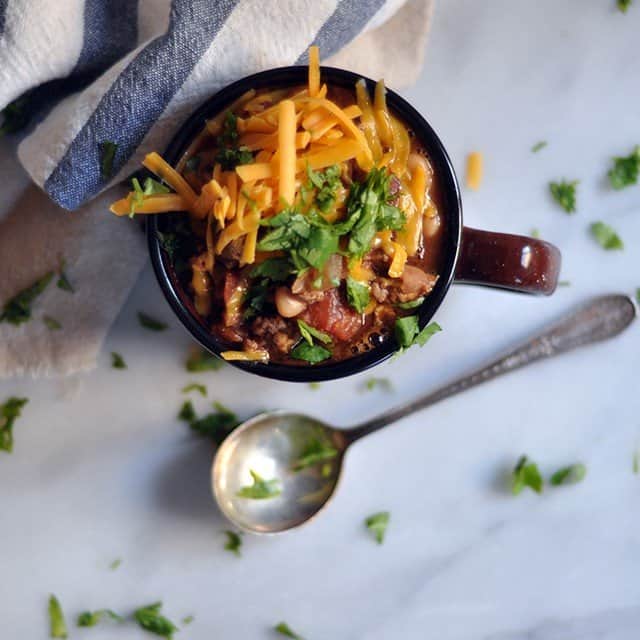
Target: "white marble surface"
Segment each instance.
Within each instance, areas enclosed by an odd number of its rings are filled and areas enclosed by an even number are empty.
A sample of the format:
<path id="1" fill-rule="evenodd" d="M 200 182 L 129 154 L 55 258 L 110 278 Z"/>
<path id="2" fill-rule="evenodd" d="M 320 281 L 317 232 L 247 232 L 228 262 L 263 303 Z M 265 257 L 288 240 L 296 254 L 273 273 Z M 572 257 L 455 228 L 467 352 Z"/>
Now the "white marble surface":
<path id="1" fill-rule="evenodd" d="M 46 594 L 57 593 L 69 616 L 89 607 L 123 610 L 162 598 L 169 617 L 196 616 L 178 638 L 271 638 L 270 626 L 284 619 L 308 640 L 479 639 L 493 640 L 636 639 L 640 629 L 640 477 L 631 473 L 632 452 L 640 445 L 639 328 L 635 326 L 617 340 L 538 365 L 444 403 L 362 442 L 351 452 L 340 493 L 325 514 L 307 528 L 276 538 L 245 537 L 241 559 L 223 551 L 225 525 L 209 498 L 208 472 L 211 450 L 173 418 L 182 399 L 179 389 L 193 378 L 181 366 L 190 339 L 173 319 L 168 333 L 152 334 L 136 326 L 135 311 L 142 308 L 170 321 L 171 316 L 148 267 L 109 336 L 97 372 L 64 382 L 19 380 L 0 383 L 0 396 L 27 395 L 31 401 L 16 426 L 14 454 L 0 458 L 0 614 L 3 640 L 46 638 Z M 415 350 L 374 372 L 392 378 L 396 392 L 361 393 L 364 376 L 323 385 L 320 390 L 254 378 L 231 370 L 197 376 L 216 398 L 246 416 L 265 406 L 301 409 L 346 425 L 432 387 L 477 364 L 591 294 L 613 291 L 632 292 L 640 283 L 640 187 L 613 194 L 603 180 L 611 155 L 627 153 L 640 142 L 639 5 L 624 16 L 614 10 L 614 0 L 546 0 L 539 2 L 443 0 L 439 3 L 421 82 L 406 94 L 439 131 L 459 170 L 469 149 L 484 151 L 487 177 L 479 193 L 465 193 L 466 223 L 476 226 L 525 233 L 535 226 L 564 251 L 563 276 L 573 283 L 548 300 L 455 286 L 437 317 L 444 329 L 424 350 Z M 545 473 L 580 459 L 589 466 L 582 485 L 514 498 L 500 488 L 499 477 L 524 452 L 536 459 Z M 581 180 L 578 214 L 568 217 L 549 200 L 547 181 L 563 177 Z M 596 218 L 614 224 L 628 245 L 623 253 L 605 253 L 587 236 L 587 225 Z M 383 508 L 393 513 L 385 545 L 376 547 L 363 529 L 362 518 Z M 97 640 L 144 637 L 142 632 L 106 626 L 72 634 Z M 122 351 L 130 367 L 126 372 L 110 369 L 110 350 Z M 536 155 L 528 149 L 541 138 L 550 145 Z M 124 560 L 117 572 L 107 567 L 116 556 Z"/>

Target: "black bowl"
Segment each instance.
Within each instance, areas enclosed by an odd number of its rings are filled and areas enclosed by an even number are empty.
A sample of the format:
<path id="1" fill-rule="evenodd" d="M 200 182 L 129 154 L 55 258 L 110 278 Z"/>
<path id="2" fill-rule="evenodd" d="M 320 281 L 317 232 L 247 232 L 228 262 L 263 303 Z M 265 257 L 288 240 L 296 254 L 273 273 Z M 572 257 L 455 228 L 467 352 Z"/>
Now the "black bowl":
<path id="1" fill-rule="evenodd" d="M 429 322 L 439 307 L 453 280 L 459 250 L 462 226 L 462 209 L 459 186 L 449 157 L 442 143 L 432 128 L 414 108 L 395 92 L 387 89 L 387 105 L 413 132 L 426 151 L 434 169 L 434 175 L 439 184 L 441 206 L 444 212 L 443 264 L 435 287 L 418 310 L 420 329 Z M 210 98 L 191 115 L 170 142 L 162 157 L 173 166 L 178 162 L 194 139 L 202 130 L 207 120 L 212 118 L 250 89 L 279 88 L 306 84 L 308 76 L 307 66 L 289 66 L 266 71 L 246 77 L 228 86 Z M 209 351 L 218 355 L 229 347 L 211 333 L 202 318 L 196 313 L 191 299 L 179 283 L 168 256 L 159 243 L 157 232 L 169 232 L 175 218 L 173 213 L 148 217 L 147 224 L 148 243 L 152 264 L 162 291 L 179 319 L 196 340 Z M 289 365 L 270 363 L 231 361 L 232 366 L 268 378 L 298 382 L 326 381 L 358 373 L 385 361 L 399 348 L 395 340 L 391 337 L 381 345 L 343 361 L 314 365 Z M 330 86 L 344 87 L 353 90 L 355 84 L 362 76 L 342 69 L 322 67 L 322 80 Z M 370 92 L 374 91 L 375 81 L 364 77 Z"/>

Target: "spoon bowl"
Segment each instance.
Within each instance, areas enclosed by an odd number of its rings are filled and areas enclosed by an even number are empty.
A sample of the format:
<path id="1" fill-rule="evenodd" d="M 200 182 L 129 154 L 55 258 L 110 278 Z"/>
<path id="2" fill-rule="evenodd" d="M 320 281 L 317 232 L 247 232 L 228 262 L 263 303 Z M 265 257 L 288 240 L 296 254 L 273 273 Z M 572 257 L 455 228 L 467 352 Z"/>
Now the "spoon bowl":
<path id="1" fill-rule="evenodd" d="M 281 532 L 296 527 L 313 518 L 330 500 L 338 484 L 347 440 L 341 432 L 312 417 L 283 411 L 272 411 L 255 416 L 233 431 L 225 440 L 216 453 L 212 469 L 212 486 L 214 495 L 223 514 L 241 529 L 254 533 L 268 534 Z M 239 496 L 240 488 L 253 485 L 252 471 L 266 481 L 277 479 L 280 495 L 267 499 L 248 498 Z"/>

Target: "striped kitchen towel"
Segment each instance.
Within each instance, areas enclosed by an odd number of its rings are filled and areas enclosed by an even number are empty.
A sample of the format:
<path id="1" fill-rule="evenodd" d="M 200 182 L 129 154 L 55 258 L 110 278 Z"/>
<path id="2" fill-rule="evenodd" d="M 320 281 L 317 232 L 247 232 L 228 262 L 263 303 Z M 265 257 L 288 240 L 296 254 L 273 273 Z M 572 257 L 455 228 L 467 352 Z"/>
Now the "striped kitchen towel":
<path id="1" fill-rule="evenodd" d="M 305 62 L 309 45 L 318 44 L 325 61 L 360 35 L 386 23 L 407 1 L 401 0 L 172 0 L 0 0 L 0 108 L 32 89 L 25 103 L 40 110 L 39 123 L 19 147 L 19 158 L 33 180 L 60 206 L 73 211 L 112 183 L 122 180 L 138 168 L 143 155 L 152 149 L 162 150 L 177 126 L 199 103 L 223 86 L 240 77 L 266 68 Z M 393 59 L 414 71 L 418 66 L 415 48 L 421 44 L 398 37 L 393 52 L 386 51 L 385 72 Z M 105 178 L 100 169 L 100 145 L 107 140 L 117 145 L 111 179 Z"/>
<path id="2" fill-rule="evenodd" d="M 18 157 L 37 187 L 29 183 L 12 155 L 14 138 L 0 139 L 0 173 L 5 181 L 0 209 L 0 310 L 15 295 L 65 263 L 65 272 L 73 286 L 73 294 L 51 285 L 37 299 L 30 321 L 17 325 L 0 321 L 0 378 L 18 375 L 63 375 L 94 368 L 106 334 L 148 258 L 137 222 L 114 217 L 108 211 L 108 202 L 117 198 L 118 187 L 95 196 L 137 170 L 144 155 L 151 150 L 163 150 L 178 126 L 199 104 L 223 86 L 247 74 L 277 66 L 305 62 L 309 45 L 319 44 L 324 63 L 354 70 L 398 88 L 414 82 L 420 70 L 432 0 L 0 0 L 0 105 L 6 119 L 0 118 L 0 136 L 29 122 L 18 148 Z M 100 166 L 100 144 L 106 141 L 117 143 L 112 179 L 104 179 Z"/>

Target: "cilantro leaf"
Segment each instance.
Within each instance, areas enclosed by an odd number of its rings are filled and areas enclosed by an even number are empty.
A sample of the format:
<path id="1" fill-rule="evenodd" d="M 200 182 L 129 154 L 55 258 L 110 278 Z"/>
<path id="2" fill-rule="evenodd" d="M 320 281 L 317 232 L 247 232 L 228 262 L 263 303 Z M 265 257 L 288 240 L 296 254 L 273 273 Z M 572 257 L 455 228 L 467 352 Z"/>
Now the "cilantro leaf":
<path id="1" fill-rule="evenodd" d="M 513 495 L 517 495 L 521 492 L 523 488 L 528 487 L 537 493 L 541 493 L 543 489 L 543 479 L 536 464 L 530 461 L 524 454 L 519 459 L 513 471 L 512 478 L 512 491 Z"/>
<path id="2" fill-rule="evenodd" d="M 186 370 L 190 372 L 201 372 L 211 370 L 215 371 L 224 367 L 225 362 L 221 359 L 205 350 L 196 348 L 191 351 L 185 363 Z"/>
<path id="3" fill-rule="evenodd" d="M 427 325 L 421 330 L 419 330 L 419 323 L 417 315 L 401 317 L 396 320 L 394 333 L 399 346 L 402 351 L 416 344 L 422 348 L 435 333 L 443 331 L 438 323 L 434 322 Z"/>
<path id="4" fill-rule="evenodd" d="M 302 320 L 298 319 L 297 322 L 302 337 L 306 340 L 309 345 L 313 345 L 313 338 L 315 338 L 324 344 L 331 344 L 332 340 L 329 335 L 311 326 Z"/>
<path id="5" fill-rule="evenodd" d="M 638 179 L 640 172 L 640 146 L 636 146 L 629 156 L 625 157 L 614 157 L 614 162 L 613 167 L 609 170 L 608 175 L 611 187 L 616 190 L 620 190 L 624 188 L 638 183 Z"/>
<path id="6" fill-rule="evenodd" d="M 6 134 L 10 134 L 15 133 L 25 128 L 29 123 L 31 119 L 31 114 L 28 109 L 29 103 L 29 99 L 28 95 L 24 95 L 9 103 L 0 113 L 3 117 L 3 121 L 0 127 L 0 137 Z"/>
<path id="7" fill-rule="evenodd" d="M 217 410 L 199 418 L 195 417 L 189 421 L 190 428 L 201 436 L 210 437 L 218 446 L 224 439 L 240 422 L 237 415 L 224 406 L 220 402 L 215 402 L 213 406 Z"/>
<path id="8" fill-rule="evenodd" d="M 134 613 L 134 618 L 139 625 L 145 630 L 167 639 L 172 640 L 173 633 L 178 631 L 177 627 L 168 619 L 161 615 L 160 611 L 162 606 L 162 602 L 157 602 L 147 606 L 137 609 Z"/>
<path id="9" fill-rule="evenodd" d="M 387 391 L 393 391 L 393 386 L 391 382 L 388 378 L 375 378 L 375 377 L 367 380 L 365 384 L 366 391 L 372 391 L 376 388 L 381 388 Z"/>
<path id="10" fill-rule="evenodd" d="M 422 348 L 429 340 L 433 335 L 443 330 L 438 323 L 432 322 L 423 328 L 416 336 L 412 344 L 416 344 Z"/>
<path id="11" fill-rule="evenodd" d="M 378 544 L 382 544 L 384 540 L 385 535 L 390 519 L 390 513 L 385 511 L 374 514 L 365 519 L 365 525 L 374 536 Z"/>
<path id="12" fill-rule="evenodd" d="M 335 203 L 338 189 L 342 186 L 340 178 L 341 170 L 339 165 L 333 165 L 322 171 L 315 171 L 307 164 L 307 175 L 309 179 L 309 183 L 308 188 L 314 188 L 317 190 L 315 196 L 315 202 L 319 210 L 327 214 L 333 207 Z"/>
<path id="13" fill-rule="evenodd" d="M 636 474 L 640 473 L 640 453 L 639 451 L 635 451 L 633 456 L 632 463 L 632 469 L 634 474 Z"/>
<path id="14" fill-rule="evenodd" d="M 350 276 L 348 276 L 346 280 L 346 289 L 347 299 L 351 307 L 355 309 L 359 313 L 363 313 L 370 301 L 370 290 L 369 285 L 358 281 Z"/>
<path id="15" fill-rule="evenodd" d="M 581 463 L 578 463 L 561 468 L 550 477 L 550 485 L 557 486 L 568 484 L 575 484 L 581 482 L 586 475 L 587 470 L 585 465 Z"/>
<path id="16" fill-rule="evenodd" d="M 60 266 L 59 276 L 56 285 L 59 289 L 73 293 L 75 292 L 74 288 L 69 280 L 67 275 L 65 271 L 65 262 L 63 259 Z"/>
<path id="17" fill-rule="evenodd" d="M 539 229 L 535 228 L 532 228 L 530 232 L 531 237 L 537 239 L 541 238 Z"/>
<path id="18" fill-rule="evenodd" d="M 303 638 L 297 634 L 284 622 L 279 622 L 274 628 L 275 631 L 281 635 L 290 638 L 294 640 L 303 640 Z"/>
<path id="19" fill-rule="evenodd" d="M 636 289 L 636 300 L 639 305 L 640 305 L 640 287 Z"/>
<path id="20" fill-rule="evenodd" d="M 274 257 L 265 260 L 257 265 L 251 270 L 250 275 L 253 279 L 261 277 L 268 278 L 274 282 L 284 282 L 293 272 L 293 266 L 288 258 Z"/>
<path id="21" fill-rule="evenodd" d="M 551 182 L 549 186 L 551 195 L 558 204 L 568 213 L 574 213 L 576 210 L 576 188 L 580 181 L 570 181 L 563 180 L 560 182 Z"/>
<path id="22" fill-rule="evenodd" d="M 321 387 L 321 383 L 317 382 L 312 382 L 308 383 L 309 388 L 314 391 L 320 389 Z"/>
<path id="23" fill-rule="evenodd" d="M 52 317 L 47 315 L 43 315 L 43 321 L 45 325 L 49 330 L 53 331 L 62 329 L 62 325 L 59 321 Z"/>
<path id="24" fill-rule="evenodd" d="M 178 414 L 178 419 L 190 423 L 195 420 L 196 420 L 197 416 L 194 409 L 193 404 L 190 400 L 184 401 Z"/>
<path id="25" fill-rule="evenodd" d="M 19 292 L 5 303 L 0 318 L 0 322 L 5 321 L 15 325 L 19 325 L 27 321 L 31 318 L 31 306 L 37 297 L 42 294 L 52 280 L 54 274 L 51 270 L 35 282 L 35 283 Z"/>
<path id="26" fill-rule="evenodd" d="M 122 563 L 122 558 L 115 558 L 109 565 L 109 569 L 113 571 L 117 570 L 121 565 Z"/>
<path id="27" fill-rule="evenodd" d="M 91 627 L 95 626 L 103 619 L 107 618 L 120 623 L 125 621 L 125 619 L 109 609 L 102 609 L 93 612 L 89 611 L 84 612 L 78 615 L 77 622 L 77 626 L 82 627 Z"/>
<path id="28" fill-rule="evenodd" d="M 249 470 L 253 480 L 252 485 L 242 486 L 236 495 L 239 497 L 250 499 L 269 499 L 277 497 L 281 494 L 281 490 L 279 486 L 279 480 L 276 478 L 268 480 L 263 479 L 262 477 L 253 470 Z"/>
<path id="29" fill-rule="evenodd" d="M 143 193 L 146 196 L 170 193 L 171 191 L 167 186 L 156 180 L 150 177 L 147 177 L 144 182 Z"/>
<path id="30" fill-rule="evenodd" d="M 235 149 L 229 148 L 223 148 L 218 150 L 215 157 L 215 162 L 220 164 L 224 171 L 233 171 L 239 165 L 250 164 L 253 160 L 253 155 L 247 147 L 240 147 Z"/>
<path id="31" fill-rule="evenodd" d="M 307 342 L 303 341 L 291 350 L 290 355 L 296 359 L 305 361 L 311 364 L 315 364 L 323 361 L 331 357 L 331 352 L 325 348 L 319 345 L 311 345 Z"/>
<path id="32" fill-rule="evenodd" d="M 543 149 L 543 148 L 547 146 L 548 143 L 545 141 L 541 141 L 532 146 L 531 151 L 532 153 L 536 153 Z"/>
<path id="33" fill-rule="evenodd" d="M 231 530 L 227 530 L 224 532 L 227 537 L 227 540 L 225 544 L 224 549 L 229 551 L 240 557 L 241 554 L 240 549 L 242 545 L 242 540 L 239 534 Z"/>
<path id="34" fill-rule="evenodd" d="M 328 461 L 336 457 L 338 453 L 337 449 L 331 445 L 327 438 L 322 438 L 318 437 L 310 440 L 305 446 L 301 452 L 299 458 L 292 464 L 292 471 L 297 472 L 309 467 L 314 466 L 319 463 Z"/>
<path id="35" fill-rule="evenodd" d="M 617 6 L 618 8 L 622 13 L 626 13 L 628 9 L 631 5 L 632 4 L 632 0 L 617 0 Z"/>
<path id="36" fill-rule="evenodd" d="M 21 414 L 21 410 L 28 402 L 27 398 L 12 397 L 7 398 L 4 404 L 0 405 L 0 449 L 9 453 L 13 451 L 13 427 L 16 420 Z"/>
<path id="37" fill-rule="evenodd" d="M 193 615 L 187 615 L 189 616 L 185 616 L 181 621 L 182 625 L 185 626 L 186 626 L 192 623 L 194 620 L 195 619 Z"/>
<path id="38" fill-rule="evenodd" d="M 166 330 L 169 327 L 166 323 L 159 321 L 151 316 L 143 312 L 138 311 L 137 315 L 138 319 L 141 326 L 150 330 L 158 332 Z"/>
<path id="39" fill-rule="evenodd" d="M 191 383 L 182 388 L 182 393 L 188 393 L 192 391 L 198 391 L 202 396 L 206 397 L 207 393 L 207 389 L 206 389 L 205 385 L 198 383 Z"/>
<path id="40" fill-rule="evenodd" d="M 420 307 L 423 303 L 425 299 L 425 296 L 421 296 L 411 301 L 399 303 L 395 306 L 403 310 L 411 310 Z"/>
<path id="41" fill-rule="evenodd" d="M 590 229 L 591 234 L 601 247 L 606 250 L 623 250 L 624 246 L 623 242 L 619 236 L 612 227 L 601 221 L 598 221 L 591 224 Z"/>
<path id="42" fill-rule="evenodd" d="M 127 367 L 126 363 L 123 357 L 119 353 L 115 352 L 111 352 L 112 360 L 112 368 L 117 369 L 126 369 Z"/>
<path id="43" fill-rule="evenodd" d="M 227 109 L 222 127 L 222 131 L 217 140 L 219 145 L 231 147 L 235 146 L 239 137 L 239 133 L 237 127 L 237 116 L 231 111 Z"/>
<path id="44" fill-rule="evenodd" d="M 50 625 L 50 638 L 64 639 L 68 638 L 68 632 L 63 611 L 59 601 L 54 595 L 50 595 L 48 605 L 48 610 Z"/>
<path id="45" fill-rule="evenodd" d="M 111 141 L 105 141 L 100 144 L 100 164 L 102 177 L 106 180 L 112 177 L 113 173 L 113 165 L 118 146 L 117 144 Z"/>

